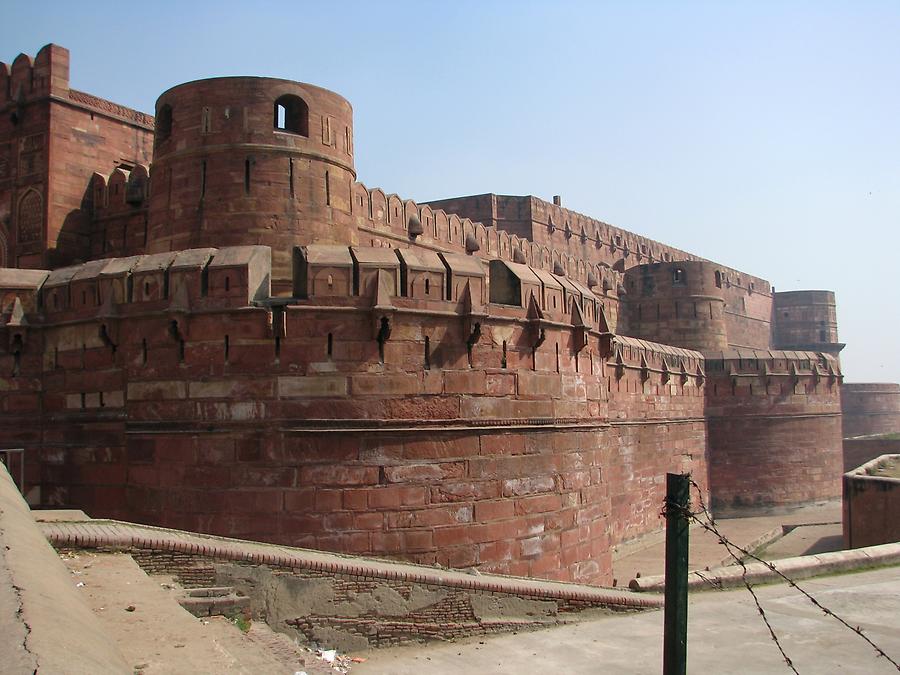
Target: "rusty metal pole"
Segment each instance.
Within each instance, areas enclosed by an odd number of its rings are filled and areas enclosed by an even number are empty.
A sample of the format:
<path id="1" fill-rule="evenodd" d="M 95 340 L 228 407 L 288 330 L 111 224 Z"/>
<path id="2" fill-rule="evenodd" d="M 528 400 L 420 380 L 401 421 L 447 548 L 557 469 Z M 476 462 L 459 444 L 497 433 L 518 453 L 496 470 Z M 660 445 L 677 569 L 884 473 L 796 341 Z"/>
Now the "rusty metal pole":
<path id="1" fill-rule="evenodd" d="M 687 583 L 689 540 L 689 529 L 688 510 L 690 498 L 690 476 L 686 475 L 667 473 L 666 518 L 665 590 L 663 675 L 686 675 L 687 645 L 688 587 Z"/>

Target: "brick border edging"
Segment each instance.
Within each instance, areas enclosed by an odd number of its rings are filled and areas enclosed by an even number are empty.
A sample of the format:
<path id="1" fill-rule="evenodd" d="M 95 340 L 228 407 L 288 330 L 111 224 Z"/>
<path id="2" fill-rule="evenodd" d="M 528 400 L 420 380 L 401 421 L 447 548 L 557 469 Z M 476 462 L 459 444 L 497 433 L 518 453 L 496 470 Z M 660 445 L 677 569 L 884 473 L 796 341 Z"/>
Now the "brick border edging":
<path id="1" fill-rule="evenodd" d="M 404 570 L 387 570 L 382 567 L 393 565 L 393 561 L 379 561 L 379 566 L 365 560 L 355 563 L 339 561 L 318 560 L 303 555 L 302 551 L 270 553 L 236 550 L 232 546 L 243 541 L 221 538 L 223 542 L 233 543 L 231 548 L 214 541 L 207 544 L 174 540 L 152 536 L 153 528 L 148 528 L 148 535 L 118 535 L 107 532 L 90 533 L 60 532 L 65 523 L 49 523 L 56 531 L 46 527 L 45 536 L 56 547 L 125 549 L 134 548 L 199 555 L 213 558 L 312 570 L 327 573 L 458 588 L 471 591 L 495 592 L 554 600 L 580 601 L 626 609 L 655 609 L 664 606 L 661 598 L 632 595 L 630 591 L 591 590 L 581 587 L 577 590 L 561 588 L 541 588 L 515 582 L 514 578 L 486 574 L 464 579 L 425 572 L 415 573 Z M 115 521 L 104 521 L 134 528 L 144 527 Z M 190 536 L 194 534 L 175 530 L 160 530 Z M 91 521 L 77 523 L 82 526 L 91 526 Z M 540 584 L 542 580 L 534 579 L 531 583 Z M 395 563 L 406 567 L 412 563 Z M 330 553 L 315 551 L 320 556 Z M 547 582 L 555 584 L 564 584 L 567 582 Z M 265 545 L 261 542 L 246 542 Z"/>
<path id="2" fill-rule="evenodd" d="M 770 561 L 778 570 L 794 580 L 808 578 L 823 574 L 856 571 L 886 565 L 900 565 L 900 542 L 847 550 L 830 552 Z M 731 588 L 743 585 L 743 573 L 740 566 L 731 565 L 706 571 L 696 570 L 689 573 L 688 586 L 690 590 L 706 590 L 714 588 Z M 746 564 L 747 571 L 746 580 L 754 584 L 778 582 L 783 580 L 763 563 L 755 562 Z M 665 575 L 657 575 L 633 579 L 628 583 L 632 591 L 660 593 L 665 590 Z"/>

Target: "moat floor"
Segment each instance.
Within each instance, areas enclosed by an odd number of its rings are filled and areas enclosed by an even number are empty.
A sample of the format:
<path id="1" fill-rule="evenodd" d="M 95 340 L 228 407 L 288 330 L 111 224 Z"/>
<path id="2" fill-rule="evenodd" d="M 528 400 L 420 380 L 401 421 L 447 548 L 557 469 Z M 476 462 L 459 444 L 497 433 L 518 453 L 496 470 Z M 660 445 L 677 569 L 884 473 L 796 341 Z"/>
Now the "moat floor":
<path id="1" fill-rule="evenodd" d="M 646 674 L 662 672 L 663 612 L 657 611 L 637 614 L 605 616 L 545 630 L 422 647 L 413 647 L 369 652 L 369 660 L 353 669 L 353 675 L 444 675 L 450 673 L 520 674 L 524 673 L 609 674 Z M 689 608 L 688 673 L 745 674 L 789 672 L 746 590 L 692 594 Z M 757 587 L 757 591 L 770 623 L 799 672 L 826 675 L 841 673 L 896 673 L 895 668 L 855 634 L 816 608 L 786 584 Z M 801 581 L 801 586 L 872 639 L 896 661 L 900 660 L 900 633 L 897 629 L 897 618 L 900 614 L 900 567 Z"/>

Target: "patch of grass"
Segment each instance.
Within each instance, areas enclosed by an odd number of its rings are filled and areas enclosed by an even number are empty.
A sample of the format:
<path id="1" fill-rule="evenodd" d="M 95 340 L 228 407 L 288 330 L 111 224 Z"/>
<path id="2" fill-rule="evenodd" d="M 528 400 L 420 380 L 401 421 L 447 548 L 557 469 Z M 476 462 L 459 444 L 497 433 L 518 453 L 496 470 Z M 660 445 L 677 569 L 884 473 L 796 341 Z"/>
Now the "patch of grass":
<path id="1" fill-rule="evenodd" d="M 233 616 L 232 621 L 242 632 L 247 633 L 250 629 L 251 625 L 251 621 L 242 615 L 238 615 L 234 617 Z"/>

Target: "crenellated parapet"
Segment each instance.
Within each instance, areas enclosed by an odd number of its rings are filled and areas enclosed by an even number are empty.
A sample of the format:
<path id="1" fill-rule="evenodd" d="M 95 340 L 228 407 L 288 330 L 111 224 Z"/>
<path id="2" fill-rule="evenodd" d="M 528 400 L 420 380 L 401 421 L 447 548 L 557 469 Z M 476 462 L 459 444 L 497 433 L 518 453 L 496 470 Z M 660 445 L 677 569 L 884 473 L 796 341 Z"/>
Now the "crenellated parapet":
<path id="1" fill-rule="evenodd" d="M 19 112 L 16 108 L 34 100 L 45 98 L 50 95 L 67 95 L 69 87 L 69 51 L 55 44 L 47 44 L 33 58 L 25 54 L 19 54 L 10 65 L 0 62 L 0 110 L 9 106 L 13 108 L 11 115 L 18 117 Z M 22 122 L 20 118 L 13 123 Z"/>
<path id="2" fill-rule="evenodd" d="M 41 323 L 52 324 L 60 322 L 108 317 L 116 314 L 118 306 L 151 303 L 148 308 L 161 311 L 176 309 L 183 311 L 245 306 L 269 298 L 270 260 L 268 247 L 247 246 L 216 249 L 188 250 L 170 254 L 141 255 L 124 258 L 103 259 L 50 271 L 31 270 L 26 273 L 34 278 L 34 283 L 22 287 L 21 273 L 0 276 L 0 291 L 4 298 L 17 297 L 24 301 L 27 311 L 42 315 Z"/>

